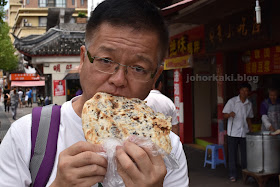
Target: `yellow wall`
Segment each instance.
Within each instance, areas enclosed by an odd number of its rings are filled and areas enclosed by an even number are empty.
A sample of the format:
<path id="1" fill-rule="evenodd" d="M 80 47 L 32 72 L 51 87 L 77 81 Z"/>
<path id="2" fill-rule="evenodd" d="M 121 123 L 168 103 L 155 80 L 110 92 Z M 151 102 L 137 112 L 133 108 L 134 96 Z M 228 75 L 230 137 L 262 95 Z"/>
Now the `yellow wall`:
<path id="1" fill-rule="evenodd" d="M 46 31 L 46 27 L 39 27 L 39 17 L 47 17 L 48 13 L 48 8 L 25 8 L 19 3 L 19 0 L 10 0 L 9 15 L 9 23 L 10 29 L 11 27 L 10 33 L 12 33 L 19 38 L 29 36 L 27 35 L 36 34 L 44 34 Z M 83 12 L 87 13 L 87 8 L 76 8 L 73 17 L 77 17 L 78 13 L 79 12 Z M 27 23 L 31 23 L 31 26 L 28 26 L 24 25 L 24 19 L 27 19 Z M 12 42 L 14 42 L 14 38 L 15 37 L 11 36 Z"/>

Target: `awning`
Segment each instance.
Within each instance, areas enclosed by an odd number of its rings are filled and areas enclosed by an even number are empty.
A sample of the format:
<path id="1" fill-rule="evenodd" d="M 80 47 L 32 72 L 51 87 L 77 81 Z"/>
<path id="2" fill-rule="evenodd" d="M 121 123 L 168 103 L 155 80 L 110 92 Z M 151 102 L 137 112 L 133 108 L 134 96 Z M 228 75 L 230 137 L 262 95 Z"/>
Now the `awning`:
<path id="1" fill-rule="evenodd" d="M 32 87 L 41 86 L 45 86 L 45 81 L 11 81 L 11 87 L 18 87 L 16 86 L 21 87 Z"/>
<path id="2" fill-rule="evenodd" d="M 63 79 L 64 80 L 69 80 L 80 79 L 79 71 L 77 70 L 79 70 L 79 66 L 75 66 L 77 67 L 73 67 L 67 74 Z"/>
<path id="3" fill-rule="evenodd" d="M 162 8 L 162 12 L 163 16 L 166 16 L 173 13 L 178 11 L 190 5 L 194 2 L 198 0 L 184 0 L 179 2 L 164 8 Z"/>
<path id="4" fill-rule="evenodd" d="M 80 77 L 79 73 L 69 73 L 62 79 L 65 80 L 71 80 L 80 79 Z"/>

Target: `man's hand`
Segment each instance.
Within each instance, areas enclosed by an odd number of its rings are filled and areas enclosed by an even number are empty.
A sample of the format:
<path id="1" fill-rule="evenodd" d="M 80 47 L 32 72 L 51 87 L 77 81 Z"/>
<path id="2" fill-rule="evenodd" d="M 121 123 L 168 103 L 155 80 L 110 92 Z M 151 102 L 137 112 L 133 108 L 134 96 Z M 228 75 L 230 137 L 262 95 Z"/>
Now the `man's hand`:
<path id="1" fill-rule="evenodd" d="M 117 166 L 117 170 L 119 174 L 122 178 L 126 186 L 131 187 L 156 187 L 163 186 L 163 181 L 165 176 L 167 172 L 164 162 L 161 155 L 153 156 L 150 150 L 140 147 L 132 142 L 126 141 L 123 147 L 117 147 L 116 154 Z"/>
<path id="2" fill-rule="evenodd" d="M 57 186 L 61 187 L 68 186 L 66 187 L 73 186 L 84 186 L 86 187 L 91 186 L 99 182 L 102 182 L 104 178 L 106 173 L 107 163 L 106 159 L 100 155 L 97 154 L 97 152 L 104 152 L 102 146 L 93 144 L 86 142 L 81 141 L 71 146 L 60 153 L 59 158 L 56 178 L 51 186 Z"/>
<path id="3" fill-rule="evenodd" d="M 231 113 L 224 113 L 224 118 L 227 119 L 231 117 L 234 118 L 235 117 L 235 113 L 233 112 L 229 112 Z"/>
<path id="4" fill-rule="evenodd" d="M 235 117 L 235 113 L 234 112 L 230 112 L 232 113 L 229 113 L 229 117 L 233 117 L 234 118 Z"/>

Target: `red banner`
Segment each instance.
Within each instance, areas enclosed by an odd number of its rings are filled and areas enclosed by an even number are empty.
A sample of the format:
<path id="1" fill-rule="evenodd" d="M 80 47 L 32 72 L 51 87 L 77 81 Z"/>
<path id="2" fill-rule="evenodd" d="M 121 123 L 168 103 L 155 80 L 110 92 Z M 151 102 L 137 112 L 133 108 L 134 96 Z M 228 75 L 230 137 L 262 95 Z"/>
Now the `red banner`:
<path id="1" fill-rule="evenodd" d="M 55 80 L 53 81 L 54 91 L 54 96 L 64 96 L 65 94 L 65 80 Z"/>
<path id="2" fill-rule="evenodd" d="M 176 111 L 179 123 L 179 129 L 181 141 L 184 142 L 184 120 L 183 103 L 183 93 L 182 70 L 180 69 L 175 69 L 174 72 L 174 102 L 176 109 Z"/>
<path id="3" fill-rule="evenodd" d="M 276 46 L 276 47 L 267 48 L 252 50 L 254 51 L 247 51 L 247 52 L 243 54 L 242 59 L 244 63 L 244 69 L 246 74 L 260 75 L 265 74 L 271 74 L 280 73 L 280 46 Z"/>
<path id="4" fill-rule="evenodd" d="M 32 73 L 13 73 L 11 74 L 10 75 L 10 80 L 13 81 L 29 81 L 40 80 L 40 76 L 38 74 Z"/>

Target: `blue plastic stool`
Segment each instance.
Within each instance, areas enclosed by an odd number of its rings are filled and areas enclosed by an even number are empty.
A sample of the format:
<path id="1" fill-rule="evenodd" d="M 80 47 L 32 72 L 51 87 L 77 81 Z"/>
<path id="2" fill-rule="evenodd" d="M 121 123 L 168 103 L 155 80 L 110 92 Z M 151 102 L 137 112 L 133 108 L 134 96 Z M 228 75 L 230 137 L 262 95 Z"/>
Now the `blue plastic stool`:
<path id="1" fill-rule="evenodd" d="M 207 145 L 205 153 L 205 157 L 204 166 L 205 168 L 206 164 L 207 163 L 212 165 L 211 168 L 214 169 L 215 169 L 217 164 L 219 164 L 223 163 L 226 168 L 226 165 L 225 154 L 223 145 L 213 144 L 211 145 Z M 207 155 L 209 149 L 211 149 L 212 153 L 211 160 L 208 160 L 207 157 L 208 153 Z M 223 156 L 224 159 L 219 159 L 219 155 L 218 152 L 220 148 L 221 150 L 222 148 Z"/>

